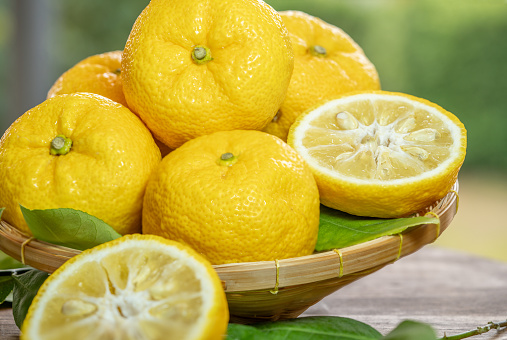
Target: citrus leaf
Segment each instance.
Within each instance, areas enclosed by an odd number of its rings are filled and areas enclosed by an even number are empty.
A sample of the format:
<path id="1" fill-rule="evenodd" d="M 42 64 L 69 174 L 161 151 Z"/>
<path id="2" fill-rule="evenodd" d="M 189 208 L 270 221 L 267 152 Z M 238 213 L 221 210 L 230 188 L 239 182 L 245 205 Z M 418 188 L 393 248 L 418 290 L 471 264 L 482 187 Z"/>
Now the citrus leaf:
<path id="1" fill-rule="evenodd" d="M 14 282 L 11 276 L 4 276 L 0 277 L 0 304 L 3 303 L 12 291 L 14 286 Z"/>
<path id="2" fill-rule="evenodd" d="M 230 323 L 228 326 L 226 340 L 260 340 L 265 339 L 265 333 L 254 326 L 249 325 L 237 324 Z M 266 338 L 268 340 L 270 339 Z"/>
<path id="3" fill-rule="evenodd" d="M 0 270 L 5 270 L 12 269 L 21 268 L 25 267 L 25 265 L 4 253 L 5 252 L 0 251 Z"/>
<path id="4" fill-rule="evenodd" d="M 227 335 L 227 340 L 280 340 L 284 339 L 299 340 L 328 340 L 332 339 L 349 340 L 378 340 L 383 336 L 371 326 L 349 318 L 330 316 L 318 316 L 316 317 L 304 317 L 288 320 L 258 324 L 250 326 L 229 324 Z"/>
<path id="5" fill-rule="evenodd" d="M 26 267 L 22 263 L 16 260 L 4 253 L 4 252 L 0 251 L 0 270 L 12 269 Z M 0 219 L 2 215 L 2 214 L 5 209 L 5 207 L 1 207 L 3 208 L 0 208 Z"/>
<path id="6" fill-rule="evenodd" d="M 54 244 L 60 245 L 80 250 L 84 250 L 115 239 L 121 237 L 114 229 L 100 219 L 81 211 L 68 208 L 51 209 L 41 210 L 30 210 L 20 205 L 25 220 L 33 235 L 37 239 Z"/>
<path id="7" fill-rule="evenodd" d="M 14 320 L 19 329 L 20 328 L 25 318 L 29 308 L 40 287 L 49 276 L 50 274 L 34 269 L 20 275 L 12 275 L 14 283 L 12 308 Z"/>
<path id="8" fill-rule="evenodd" d="M 408 228 L 425 224 L 439 224 L 439 219 L 435 217 L 414 217 L 390 219 L 385 219 L 366 217 L 361 217 L 349 214 L 323 206 L 321 206 L 319 232 L 315 251 L 323 251 L 342 248 L 368 241 L 384 236 L 394 235 L 402 232 Z"/>
<path id="9" fill-rule="evenodd" d="M 381 339 L 384 340 L 404 340 L 408 339 L 413 340 L 436 340 L 436 334 L 433 328 L 429 325 L 411 320 L 407 320 L 402 322 L 392 331 Z"/>

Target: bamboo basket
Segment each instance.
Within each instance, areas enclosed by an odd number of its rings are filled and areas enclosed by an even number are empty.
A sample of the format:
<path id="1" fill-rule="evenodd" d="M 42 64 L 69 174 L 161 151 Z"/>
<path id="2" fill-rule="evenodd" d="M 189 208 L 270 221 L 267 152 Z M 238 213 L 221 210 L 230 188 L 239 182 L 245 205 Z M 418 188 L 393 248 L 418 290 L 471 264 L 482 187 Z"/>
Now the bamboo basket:
<path id="1" fill-rule="evenodd" d="M 449 226 L 457 211 L 459 185 L 457 181 L 450 192 L 443 198 L 416 215 L 432 214 L 439 217 L 440 225 L 427 224 L 412 228 L 401 234 L 383 237 L 356 245 L 301 257 L 280 260 L 219 265 L 213 266 L 221 279 L 226 293 L 232 322 L 241 323 L 252 323 L 262 321 L 272 321 L 297 317 L 309 307 L 340 288 L 384 267 L 436 240 L 443 231 Z M 31 239 L 4 221 L 0 221 L 0 249 L 12 257 L 34 268 L 51 273 L 70 258 L 80 253 L 80 251 Z"/>

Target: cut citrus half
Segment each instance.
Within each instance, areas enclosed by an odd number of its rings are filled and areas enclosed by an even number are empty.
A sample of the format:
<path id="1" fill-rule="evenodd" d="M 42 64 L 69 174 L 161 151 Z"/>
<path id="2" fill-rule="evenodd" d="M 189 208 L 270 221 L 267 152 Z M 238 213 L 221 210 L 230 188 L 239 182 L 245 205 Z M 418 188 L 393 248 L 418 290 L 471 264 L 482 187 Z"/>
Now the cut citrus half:
<path id="1" fill-rule="evenodd" d="M 446 195 L 456 180 L 458 172 L 465 158 L 467 140 L 465 127 L 453 114 L 426 100 L 405 94 L 382 91 L 368 91 L 348 94 L 326 102 L 302 114 L 291 127 L 288 142 L 309 164 L 317 181 L 322 204 L 354 215 L 378 217 L 400 217 L 419 211 Z"/>
<path id="2" fill-rule="evenodd" d="M 188 339 L 222 339 L 228 325 L 228 310 L 224 292 L 217 274 L 209 263 L 189 247 L 157 236 L 136 234 L 125 236 L 86 251 L 68 261 L 48 278 L 33 301 L 22 327 L 22 339 Z"/>

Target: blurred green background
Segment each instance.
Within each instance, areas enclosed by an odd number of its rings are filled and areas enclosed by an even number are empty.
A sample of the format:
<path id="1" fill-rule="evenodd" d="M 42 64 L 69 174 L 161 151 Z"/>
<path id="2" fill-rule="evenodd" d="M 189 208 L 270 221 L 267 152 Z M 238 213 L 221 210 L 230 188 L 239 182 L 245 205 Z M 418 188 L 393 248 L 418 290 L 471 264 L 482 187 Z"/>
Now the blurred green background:
<path id="1" fill-rule="evenodd" d="M 507 114 L 507 0 L 267 0 L 277 10 L 300 10 L 318 17 L 343 29 L 362 47 L 368 57 L 377 67 L 384 90 L 404 92 L 431 100 L 457 115 L 468 129 L 468 143 L 467 156 L 460 175 L 460 210 L 451 227 L 436 244 L 507 261 L 507 224 L 501 214 L 507 206 Z M 148 0 L 105 1 L 101 0 L 72 1 L 56 0 L 0 0 L 0 110 L 0 129 L 2 133 L 21 114 L 44 100 L 47 92 L 59 75 L 79 61 L 90 55 L 123 48 L 133 23 L 143 8 L 148 4 Z"/>

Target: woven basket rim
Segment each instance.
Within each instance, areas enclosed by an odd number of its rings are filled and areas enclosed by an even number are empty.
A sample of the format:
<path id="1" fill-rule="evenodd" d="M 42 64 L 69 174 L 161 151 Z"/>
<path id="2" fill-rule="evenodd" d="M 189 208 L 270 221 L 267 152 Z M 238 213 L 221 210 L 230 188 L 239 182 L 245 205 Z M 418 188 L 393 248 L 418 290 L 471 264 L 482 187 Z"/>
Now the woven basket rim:
<path id="1" fill-rule="evenodd" d="M 418 216 L 430 213 L 439 216 L 440 224 L 426 224 L 411 228 L 402 233 L 391 236 L 385 236 L 355 245 L 339 249 L 316 253 L 306 256 L 270 261 L 251 262 L 217 265 L 213 266 L 222 281 L 226 293 L 270 290 L 274 293 L 285 287 L 297 286 L 355 274 L 380 266 L 395 262 L 401 258 L 415 252 L 424 246 L 435 241 L 449 225 L 457 212 L 459 184 L 457 180 L 447 195 L 441 199 L 414 216 Z M 32 267 L 51 273 L 67 260 L 81 252 L 81 251 L 49 243 L 28 237 L 6 221 L 0 220 L 0 249 L 10 256 Z"/>

